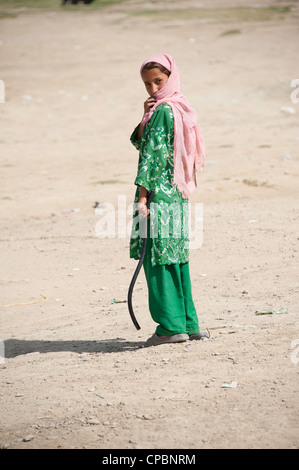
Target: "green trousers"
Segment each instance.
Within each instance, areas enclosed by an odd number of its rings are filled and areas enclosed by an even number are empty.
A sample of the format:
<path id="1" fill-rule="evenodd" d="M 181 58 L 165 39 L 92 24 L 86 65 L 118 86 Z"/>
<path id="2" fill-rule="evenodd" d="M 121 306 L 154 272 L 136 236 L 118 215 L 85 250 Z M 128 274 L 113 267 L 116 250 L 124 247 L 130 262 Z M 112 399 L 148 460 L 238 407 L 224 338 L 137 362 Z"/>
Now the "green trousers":
<path id="1" fill-rule="evenodd" d="M 151 252 L 152 240 L 148 236 L 146 253 L 143 265 L 148 288 L 148 296 L 149 308 L 152 318 L 158 325 L 156 329 L 156 334 L 161 335 L 168 336 L 180 333 L 194 334 L 200 332 L 198 322 L 198 318 L 192 297 L 191 284 L 189 269 L 189 263 L 181 263 L 151 266 Z"/>

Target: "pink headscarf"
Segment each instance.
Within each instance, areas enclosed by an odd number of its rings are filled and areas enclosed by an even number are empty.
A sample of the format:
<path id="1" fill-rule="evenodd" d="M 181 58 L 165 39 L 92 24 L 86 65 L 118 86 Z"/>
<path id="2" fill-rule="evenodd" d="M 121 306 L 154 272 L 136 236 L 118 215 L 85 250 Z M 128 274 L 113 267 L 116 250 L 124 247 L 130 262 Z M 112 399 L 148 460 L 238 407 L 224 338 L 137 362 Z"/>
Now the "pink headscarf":
<path id="1" fill-rule="evenodd" d="M 205 163 L 205 147 L 201 131 L 194 109 L 190 107 L 186 97 L 180 92 L 181 84 L 178 69 L 173 58 L 169 55 L 160 53 L 152 56 L 143 63 L 140 70 L 141 75 L 144 66 L 150 62 L 155 62 L 160 64 L 170 71 L 170 75 L 165 85 L 155 95 L 156 102 L 149 112 L 145 114 L 142 120 L 142 124 L 149 122 L 155 110 L 161 103 L 166 102 L 171 106 L 174 118 L 174 170 L 173 185 L 176 186 L 184 198 L 189 198 L 197 186 L 196 177 L 196 173 L 202 171 Z"/>

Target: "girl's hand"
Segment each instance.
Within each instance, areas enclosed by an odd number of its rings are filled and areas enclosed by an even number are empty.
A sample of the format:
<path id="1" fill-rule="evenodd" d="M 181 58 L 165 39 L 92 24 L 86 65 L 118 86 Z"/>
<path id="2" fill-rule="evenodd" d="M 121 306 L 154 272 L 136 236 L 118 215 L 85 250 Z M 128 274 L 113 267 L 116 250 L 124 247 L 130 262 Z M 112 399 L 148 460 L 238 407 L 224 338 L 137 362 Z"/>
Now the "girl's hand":
<path id="1" fill-rule="evenodd" d="M 156 100 L 154 98 L 150 97 L 144 103 L 144 114 L 145 114 L 150 111 L 150 110 L 154 105 Z M 142 136 L 144 125 L 140 124 L 139 123 L 139 127 L 137 133 L 137 137 L 136 135 L 137 140 L 140 140 Z"/>
<path id="2" fill-rule="evenodd" d="M 147 198 L 143 197 L 142 196 L 139 200 L 139 202 L 137 208 L 138 214 L 142 216 L 144 218 L 149 218 L 149 212 L 150 214 L 149 208 L 148 210 L 146 203 L 147 205 Z"/>
<path id="3" fill-rule="evenodd" d="M 150 110 L 154 105 L 156 101 L 155 98 L 151 97 L 149 97 L 144 103 L 144 112 L 145 114 L 150 111 Z"/>

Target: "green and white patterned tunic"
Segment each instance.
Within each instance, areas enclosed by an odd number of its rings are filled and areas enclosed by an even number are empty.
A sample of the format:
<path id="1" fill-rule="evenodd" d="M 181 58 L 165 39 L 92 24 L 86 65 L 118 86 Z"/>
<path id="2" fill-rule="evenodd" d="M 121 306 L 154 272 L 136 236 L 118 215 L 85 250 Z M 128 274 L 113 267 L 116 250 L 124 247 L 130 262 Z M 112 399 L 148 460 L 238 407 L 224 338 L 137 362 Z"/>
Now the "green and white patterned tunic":
<path id="1" fill-rule="evenodd" d="M 189 234 L 188 230 L 189 210 L 188 199 L 184 199 L 181 194 L 172 183 L 173 178 L 174 124 L 172 109 L 168 104 L 162 102 L 156 109 L 150 121 L 145 126 L 140 140 L 136 139 L 138 126 L 131 136 L 131 141 L 139 152 L 139 159 L 137 176 L 134 182 L 137 186 L 134 203 L 133 224 L 130 242 L 130 257 L 136 259 L 140 258 L 142 247 L 142 233 L 139 234 L 140 220 L 137 211 L 139 196 L 140 186 L 145 187 L 150 192 L 154 189 L 155 193 L 150 208 L 150 235 L 153 240 L 151 254 L 151 260 L 152 266 L 167 264 L 184 263 L 189 260 Z"/>

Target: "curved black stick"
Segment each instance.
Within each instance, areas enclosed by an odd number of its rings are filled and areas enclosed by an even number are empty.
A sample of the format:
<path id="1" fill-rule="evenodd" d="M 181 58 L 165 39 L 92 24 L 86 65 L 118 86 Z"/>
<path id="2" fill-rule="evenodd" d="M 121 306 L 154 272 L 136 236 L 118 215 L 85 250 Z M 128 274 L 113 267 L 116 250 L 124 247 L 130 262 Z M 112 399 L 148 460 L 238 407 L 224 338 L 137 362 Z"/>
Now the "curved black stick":
<path id="1" fill-rule="evenodd" d="M 128 307 L 131 318 L 137 330 L 141 328 L 137 321 L 133 311 L 132 302 L 132 295 L 134 286 L 140 270 L 144 260 L 146 250 L 147 242 L 147 216 L 142 221 L 143 244 L 142 249 L 141 255 L 137 266 L 131 281 L 128 292 Z M 154 191 L 151 191 L 147 200 L 147 207 L 149 210 L 152 199 L 154 195 Z"/>

